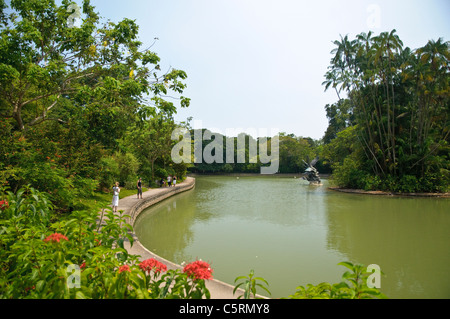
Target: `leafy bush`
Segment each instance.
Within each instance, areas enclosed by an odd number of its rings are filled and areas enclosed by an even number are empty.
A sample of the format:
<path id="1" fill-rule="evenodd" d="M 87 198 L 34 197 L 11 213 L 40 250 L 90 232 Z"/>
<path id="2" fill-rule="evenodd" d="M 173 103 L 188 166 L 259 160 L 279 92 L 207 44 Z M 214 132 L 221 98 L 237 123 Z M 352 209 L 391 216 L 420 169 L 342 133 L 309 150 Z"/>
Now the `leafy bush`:
<path id="1" fill-rule="evenodd" d="M 154 172 L 155 178 L 161 179 L 162 178 L 166 179 L 168 175 L 168 171 L 165 169 L 158 167 L 156 167 Z"/>
<path id="2" fill-rule="evenodd" d="M 337 265 L 345 266 L 348 270 L 342 276 L 342 280 L 340 283 L 332 284 L 326 282 L 316 285 L 308 284 L 306 286 L 299 286 L 294 294 L 285 299 L 376 299 L 384 299 L 388 298 L 376 288 L 370 288 L 367 284 L 371 275 L 363 265 L 355 265 L 349 262 L 342 262 Z M 240 280 L 244 280 L 235 286 L 233 293 L 241 286 L 244 290 L 244 294 L 238 298 L 250 299 L 257 297 L 256 290 L 259 287 L 270 294 L 268 287 L 268 282 L 263 278 L 254 276 L 253 269 L 248 276 L 240 276 L 235 279 L 235 283 Z"/>
<path id="3" fill-rule="evenodd" d="M 364 180 L 365 185 L 364 190 L 369 191 L 376 190 L 380 190 L 380 189 L 382 185 L 382 181 L 380 177 L 378 176 L 367 175 Z"/>
<path id="4" fill-rule="evenodd" d="M 125 222 L 128 216 L 121 214 L 117 215 L 108 210 L 103 209 L 99 217 L 98 210 L 86 211 L 75 211 L 70 215 L 53 221 L 53 206 L 44 194 L 32 188 L 23 188 L 15 194 L 9 191 L 1 190 L 0 225 L 0 298 L 56 298 L 90 298 L 94 299 L 119 298 L 209 298 L 210 294 L 205 285 L 205 279 L 212 278 L 212 270 L 207 263 L 197 261 L 187 265 L 183 270 L 169 270 L 163 265 L 154 260 L 139 261 L 137 256 L 129 254 L 123 245 L 127 239 L 132 245 L 131 226 Z"/>
<path id="5" fill-rule="evenodd" d="M 73 179 L 74 193 L 76 198 L 89 198 L 93 196 L 95 191 L 98 187 L 98 183 L 96 180 L 88 178 L 84 178 L 80 176 L 75 176 Z"/>
<path id="6" fill-rule="evenodd" d="M 105 189 L 109 190 L 118 179 L 120 173 L 118 164 L 112 156 L 108 156 L 100 158 L 100 170 L 98 174 L 99 185 L 101 189 Z"/>
<path id="7" fill-rule="evenodd" d="M 420 185 L 418 185 L 418 181 L 416 177 L 411 175 L 405 175 L 400 178 L 396 191 L 403 193 L 413 193 L 419 191 L 420 191 Z"/>
<path id="8" fill-rule="evenodd" d="M 445 169 L 440 169 L 439 173 L 426 173 L 425 176 L 419 179 L 418 184 L 420 187 L 422 192 L 441 192 L 445 193 L 450 191 L 450 171 Z"/>
<path id="9" fill-rule="evenodd" d="M 135 156 L 131 153 L 123 153 L 117 152 L 114 154 L 114 158 L 118 165 L 119 174 L 118 177 L 118 181 L 123 185 L 133 185 L 133 188 L 135 188 L 137 177 L 137 173 L 140 163 Z"/>
<path id="10" fill-rule="evenodd" d="M 376 288 L 369 288 L 367 284 L 370 273 L 368 273 L 363 265 L 354 265 L 349 262 L 342 262 L 338 264 L 350 269 L 342 275 L 342 281 L 336 284 L 322 283 L 316 286 L 309 284 L 305 287 L 303 286 L 299 286 L 294 294 L 288 297 L 291 299 L 371 299 L 376 298 L 383 299 L 388 298 Z"/>
<path id="11" fill-rule="evenodd" d="M 415 176 L 411 175 L 404 175 L 400 177 L 396 177 L 388 175 L 383 178 L 375 177 L 370 177 L 378 182 L 373 185 L 378 184 L 378 190 L 390 191 L 400 193 L 428 193 L 439 192 L 444 193 L 449 190 L 449 183 L 446 179 L 444 175 L 434 173 L 430 174 L 430 173 L 419 179 Z M 366 179 L 366 184 L 368 184 L 368 179 Z"/>
<path id="12" fill-rule="evenodd" d="M 360 169 L 360 164 L 350 156 L 345 158 L 342 165 L 335 165 L 333 173 L 333 180 L 338 186 L 343 188 L 362 189 L 366 186 L 364 181 L 365 179 L 366 173 Z"/>
<path id="13" fill-rule="evenodd" d="M 243 280 L 243 281 L 236 285 L 233 291 L 233 294 L 235 294 L 238 288 L 242 286 L 244 287 L 244 294 L 238 297 L 238 299 L 244 298 L 245 299 L 250 299 L 253 294 L 253 298 L 256 298 L 256 291 L 257 287 L 261 288 L 265 291 L 270 294 L 270 292 L 267 286 L 269 285 L 267 281 L 264 278 L 260 277 L 255 277 L 254 274 L 254 270 L 251 270 L 248 276 L 240 276 L 235 279 L 235 285 L 238 280 Z"/>

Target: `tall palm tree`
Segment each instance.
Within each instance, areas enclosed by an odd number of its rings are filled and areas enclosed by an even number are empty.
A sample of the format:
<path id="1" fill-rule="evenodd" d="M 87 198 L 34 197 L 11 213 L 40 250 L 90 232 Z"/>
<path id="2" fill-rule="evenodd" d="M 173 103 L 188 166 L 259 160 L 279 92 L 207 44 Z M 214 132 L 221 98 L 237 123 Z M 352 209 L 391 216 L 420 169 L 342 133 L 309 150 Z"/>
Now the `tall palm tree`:
<path id="1" fill-rule="evenodd" d="M 326 80 L 321 84 L 325 86 L 325 91 L 326 91 L 332 86 L 336 93 L 340 102 L 341 99 L 340 92 L 342 90 L 338 90 L 337 86 L 339 82 L 337 72 L 331 68 L 330 67 L 325 76 Z"/>
<path id="2" fill-rule="evenodd" d="M 393 63 L 398 55 L 400 55 L 403 48 L 403 42 L 402 42 L 394 29 L 390 32 L 384 32 L 374 38 L 375 55 L 373 57 L 373 62 L 379 71 L 380 76 L 385 87 L 387 111 L 387 135 L 386 139 L 387 143 L 387 149 L 388 159 L 390 163 L 388 167 L 390 172 L 395 175 L 397 163 L 395 131 L 396 127 L 395 118 L 395 101 L 394 76 L 397 69 L 393 67 Z"/>
<path id="3" fill-rule="evenodd" d="M 448 140 L 449 132 L 449 105 L 450 79 L 449 75 L 450 69 L 450 42 L 444 42 L 442 38 L 437 41 L 431 40 L 423 47 L 416 50 L 416 62 L 413 71 L 416 75 L 417 87 L 416 91 L 418 112 L 417 121 L 417 143 L 424 152 L 419 161 L 413 164 L 415 166 L 420 163 L 424 166 L 424 159 L 431 154 L 427 144 L 427 142 L 434 129 L 434 135 L 438 136 L 440 140 Z M 431 152 L 435 151 L 434 147 Z M 439 117 L 440 121 L 436 121 Z"/>

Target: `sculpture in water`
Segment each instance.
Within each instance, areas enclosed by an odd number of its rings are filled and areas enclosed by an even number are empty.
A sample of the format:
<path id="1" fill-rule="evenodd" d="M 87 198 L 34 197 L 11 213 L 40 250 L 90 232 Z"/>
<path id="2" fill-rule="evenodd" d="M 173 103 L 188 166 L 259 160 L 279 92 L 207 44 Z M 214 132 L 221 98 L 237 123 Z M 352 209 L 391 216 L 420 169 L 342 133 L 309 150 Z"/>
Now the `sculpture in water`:
<path id="1" fill-rule="evenodd" d="M 321 179 L 320 179 L 318 170 L 314 167 L 318 161 L 320 157 L 316 157 L 314 160 L 310 161 L 308 155 L 307 158 L 307 162 L 303 161 L 306 167 L 305 172 L 306 176 L 302 178 L 310 182 L 310 184 L 321 184 Z"/>

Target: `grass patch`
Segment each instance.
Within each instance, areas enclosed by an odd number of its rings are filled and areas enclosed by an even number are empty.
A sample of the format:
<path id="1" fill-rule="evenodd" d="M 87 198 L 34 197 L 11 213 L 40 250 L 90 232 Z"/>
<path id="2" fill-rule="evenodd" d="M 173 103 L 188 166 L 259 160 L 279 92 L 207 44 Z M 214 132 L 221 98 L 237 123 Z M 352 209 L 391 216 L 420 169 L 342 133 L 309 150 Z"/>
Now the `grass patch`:
<path id="1" fill-rule="evenodd" d="M 119 195 L 119 199 L 120 199 L 133 195 L 137 197 L 137 189 L 130 190 L 121 188 Z M 142 192 L 144 192 L 148 190 L 148 188 L 142 187 Z M 111 198 L 112 201 L 112 195 L 109 194 L 109 195 Z"/>
<path id="2" fill-rule="evenodd" d="M 112 193 L 102 192 L 99 191 L 94 193 L 92 197 L 79 199 L 76 204 L 75 210 L 91 210 L 96 209 L 101 210 L 102 208 L 106 208 L 110 207 L 112 200 Z M 119 195 L 119 199 L 134 195 L 137 199 L 137 190 L 134 189 L 132 190 L 121 188 Z M 142 190 L 144 192 L 148 190 L 148 188 L 143 187 Z"/>

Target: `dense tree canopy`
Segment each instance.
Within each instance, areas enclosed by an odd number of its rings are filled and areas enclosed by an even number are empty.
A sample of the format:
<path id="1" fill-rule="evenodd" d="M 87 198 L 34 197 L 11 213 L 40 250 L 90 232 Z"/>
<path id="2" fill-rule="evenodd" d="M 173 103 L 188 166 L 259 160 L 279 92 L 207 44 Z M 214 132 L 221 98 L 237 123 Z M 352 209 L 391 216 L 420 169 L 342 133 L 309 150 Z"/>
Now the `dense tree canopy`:
<path id="1" fill-rule="evenodd" d="M 0 49 L 1 58 L 0 65 L 2 91 L 0 96 L 3 114 L 14 119 L 16 129 L 25 130 L 46 120 L 66 121 L 56 110 L 68 100 L 77 107 L 85 109 L 93 124 L 108 124 L 110 128 L 98 128 L 94 134 L 105 135 L 115 128 L 113 119 L 119 116 L 133 114 L 139 109 L 143 113 L 143 98 L 149 94 L 154 94 L 153 100 L 154 104 L 170 114 L 175 112 L 174 105 L 158 98 L 159 94 L 166 94 L 168 89 L 181 93 L 185 86 L 178 80 L 187 78 L 183 71 L 174 70 L 162 75 L 158 74 L 160 58 L 148 49 L 142 49 L 142 44 L 138 38 L 138 27 L 133 20 L 125 19 L 119 23 L 101 22 L 98 15 L 88 1 L 84 1 L 82 11 L 85 17 L 80 27 L 67 27 L 71 12 L 68 8 L 71 2 L 62 0 L 62 6 L 57 6 L 52 0 L 40 1 L 12 1 L 10 6 L 15 10 L 2 20 L 1 30 L 2 42 Z M 182 105 L 186 105 L 189 101 L 183 98 Z"/>
<path id="2" fill-rule="evenodd" d="M 182 96 L 187 76 L 183 70 L 171 69 L 166 72 L 161 72 L 159 56 L 151 50 L 152 44 L 143 45 L 138 36 L 139 27 L 133 20 L 125 19 L 117 23 L 102 20 L 88 0 L 83 2 L 82 8 L 78 8 L 81 19 L 79 25 L 74 25 L 71 20 L 77 9 L 71 1 L 63 0 L 59 6 L 52 0 L 12 0 L 8 8 L 4 1 L 0 1 L 0 111 L 1 119 L 0 184 L 9 186 L 13 190 L 29 184 L 53 195 L 53 199 L 63 206 L 71 206 L 78 189 L 90 192 L 100 187 L 109 188 L 113 181 L 119 180 L 122 185 L 132 185 L 138 174 L 146 173 L 147 184 L 154 182 L 149 178 L 155 175 L 156 167 L 150 165 L 160 160 L 161 165 L 171 166 L 170 160 L 158 158 L 170 151 L 171 145 L 154 143 L 152 133 L 144 132 L 146 128 L 154 127 L 157 118 L 164 118 L 165 125 L 175 126 L 173 118 L 177 108 L 172 99 L 165 98 L 171 92 L 177 95 L 181 107 L 189 107 L 189 99 Z M 170 132 L 157 129 L 159 134 L 167 134 L 170 141 Z M 182 175 L 185 171 L 185 167 L 179 170 Z M 128 138 L 135 131 L 137 136 Z"/>
<path id="3" fill-rule="evenodd" d="M 202 139 L 199 148 L 202 154 L 208 154 L 213 143 L 220 146 L 213 150 L 221 153 L 215 156 L 214 162 L 210 163 L 203 158 L 187 169 L 191 172 L 208 174 L 215 173 L 260 173 L 262 167 L 268 167 L 271 162 L 265 164 L 262 159 L 266 153 L 272 155 L 272 151 L 276 152 L 276 148 L 272 149 L 271 141 L 273 137 L 265 137 L 255 138 L 251 135 L 242 132 L 235 137 L 230 136 L 226 136 L 203 129 L 201 132 L 197 132 L 198 136 L 205 136 L 205 131 L 212 139 Z M 278 168 L 276 173 L 287 174 L 302 174 L 305 169 L 303 161 L 309 158 L 314 158 L 320 151 L 320 142 L 310 138 L 300 137 L 282 132 L 275 136 L 278 140 L 278 152 L 276 157 Z M 329 173 L 329 168 L 323 166 L 322 161 L 318 165 L 322 173 Z M 192 148 L 194 148 L 196 134 L 193 130 L 191 133 L 192 141 Z M 229 159 L 226 154 L 231 154 Z M 267 148 L 264 146 L 267 142 Z"/>
<path id="4" fill-rule="evenodd" d="M 341 186 L 352 187 L 379 188 L 406 191 L 443 191 L 448 188 L 449 176 L 450 92 L 449 62 L 450 56 L 449 43 L 440 38 L 436 41 L 430 40 L 425 46 L 415 50 L 405 47 L 394 30 L 375 36 L 371 33 L 361 33 L 352 41 L 346 36 L 335 42 L 336 47 L 332 52 L 333 56 L 324 84 L 326 89 L 334 88 L 339 96 L 343 92 L 347 94 L 346 99 L 340 99 L 334 106 L 326 106 L 330 122 L 325 141 L 330 144 L 329 151 L 329 159 L 336 158 L 335 153 L 330 149 L 340 142 L 333 142 L 332 138 L 343 139 L 344 135 L 338 136 L 339 131 L 352 129 L 355 139 L 354 143 L 358 154 L 353 152 L 347 160 L 347 171 L 344 166 L 335 166 L 342 173 L 359 177 L 351 182 L 340 180 Z M 365 183 L 365 175 L 371 182 Z M 345 149 L 349 144 L 341 145 Z"/>

